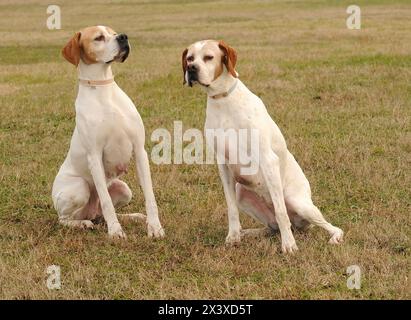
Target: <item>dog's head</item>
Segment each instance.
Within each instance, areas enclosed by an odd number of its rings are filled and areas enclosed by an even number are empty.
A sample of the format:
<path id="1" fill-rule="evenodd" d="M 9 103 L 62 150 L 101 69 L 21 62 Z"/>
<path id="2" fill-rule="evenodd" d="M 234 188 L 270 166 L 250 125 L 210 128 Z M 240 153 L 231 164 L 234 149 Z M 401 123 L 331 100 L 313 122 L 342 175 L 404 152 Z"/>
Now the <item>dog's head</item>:
<path id="1" fill-rule="evenodd" d="M 110 63 L 114 61 L 124 62 L 127 58 L 130 50 L 127 34 L 117 34 L 115 31 L 108 27 L 102 26 L 94 26 L 92 27 L 88 27 L 78 32 L 73 36 L 62 50 L 62 53 L 66 60 L 76 66 L 80 63 L 80 58 L 85 64 L 106 63 Z"/>
<path id="2" fill-rule="evenodd" d="M 207 87 L 222 74 L 225 68 L 229 74 L 234 77 L 238 77 L 238 73 L 235 71 L 235 67 L 237 59 L 237 55 L 235 50 L 224 42 L 223 41 L 209 40 L 205 40 L 194 43 L 184 50 L 182 56 L 182 64 L 184 76 L 184 84 L 191 86 L 196 83 Z"/>

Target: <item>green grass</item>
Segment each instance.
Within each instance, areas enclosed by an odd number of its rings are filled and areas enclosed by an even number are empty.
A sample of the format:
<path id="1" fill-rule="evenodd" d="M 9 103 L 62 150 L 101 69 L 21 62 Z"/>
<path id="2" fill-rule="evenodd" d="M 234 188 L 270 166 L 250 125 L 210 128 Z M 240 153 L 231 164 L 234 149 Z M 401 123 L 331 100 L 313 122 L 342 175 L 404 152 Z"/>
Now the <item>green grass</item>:
<path id="1" fill-rule="evenodd" d="M 62 5 L 63 30 L 46 30 L 46 1 L 6 1 L 0 4 L 2 41 L 0 49 L 0 298 L 27 299 L 87 298 L 144 299 L 154 298 L 369 299 L 409 299 L 411 176 L 411 70 L 411 5 L 406 1 L 356 1 L 362 10 L 363 29 L 352 31 L 345 28 L 347 1 L 209 1 L 156 1 L 74 1 Z M 71 230 L 58 225 L 50 194 L 53 180 L 67 152 L 74 124 L 74 102 L 76 94 L 76 71 L 60 55 L 60 50 L 74 32 L 83 27 L 96 24 L 105 24 L 130 35 L 132 51 L 127 62 L 113 66 L 117 82 L 134 101 L 145 123 L 148 151 L 152 149 L 151 134 L 159 126 L 172 130 L 174 120 L 182 120 L 185 128 L 203 128 L 205 116 L 205 95 L 198 89 L 182 87 L 181 54 L 186 46 L 199 39 L 222 38 L 238 50 L 238 71 L 243 82 L 263 99 L 271 115 L 282 130 L 291 151 L 296 157 L 310 181 L 315 202 L 327 218 L 346 232 L 344 245 L 337 247 L 327 245 L 328 235 L 318 228 L 295 235 L 300 251 L 291 257 L 281 254 L 279 236 L 257 240 L 247 239 L 236 247 L 225 247 L 224 242 L 227 230 L 226 204 L 216 167 L 212 165 L 151 165 L 155 193 L 167 238 L 157 241 L 148 240 L 144 225 L 130 223 L 124 225 L 128 240 L 120 243 L 108 241 L 104 225 L 91 232 Z M 133 190 L 134 199 L 122 212 L 144 212 L 143 197 L 133 170 L 125 178 Z M 46 267 L 52 264 L 61 265 L 63 289 L 51 292 L 45 287 Z M 355 292 L 346 288 L 346 267 L 358 264 L 362 271 L 362 289 Z M 257 227 L 257 223 L 242 214 L 242 227 Z"/>
<path id="2" fill-rule="evenodd" d="M 30 47 L 26 46 L 2 46 L 0 49 L 0 64 L 8 65 L 29 64 L 43 63 L 58 62 L 60 59 L 60 54 L 61 48 L 57 46 L 46 46 L 48 47 L 40 46 L 38 47 L 34 46 Z"/>

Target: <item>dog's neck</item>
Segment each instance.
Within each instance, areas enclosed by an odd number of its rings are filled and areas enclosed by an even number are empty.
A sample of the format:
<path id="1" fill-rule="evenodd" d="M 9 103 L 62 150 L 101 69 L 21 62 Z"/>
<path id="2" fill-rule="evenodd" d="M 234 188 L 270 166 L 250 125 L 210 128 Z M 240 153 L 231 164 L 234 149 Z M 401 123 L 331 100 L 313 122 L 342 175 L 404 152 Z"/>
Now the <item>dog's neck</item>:
<path id="1" fill-rule="evenodd" d="M 211 83 L 208 87 L 205 87 L 208 96 L 210 97 L 218 95 L 229 92 L 232 87 L 233 89 L 233 87 L 238 79 L 238 78 L 233 77 L 224 67 L 222 74 L 217 78 L 213 81 Z"/>
<path id="2" fill-rule="evenodd" d="M 113 79 L 113 74 L 111 68 L 111 64 L 101 63 L 87 64 L 80 60 L 78 68 L 78 74 L 80 79 L 84 80 L 103 81 Z"/>

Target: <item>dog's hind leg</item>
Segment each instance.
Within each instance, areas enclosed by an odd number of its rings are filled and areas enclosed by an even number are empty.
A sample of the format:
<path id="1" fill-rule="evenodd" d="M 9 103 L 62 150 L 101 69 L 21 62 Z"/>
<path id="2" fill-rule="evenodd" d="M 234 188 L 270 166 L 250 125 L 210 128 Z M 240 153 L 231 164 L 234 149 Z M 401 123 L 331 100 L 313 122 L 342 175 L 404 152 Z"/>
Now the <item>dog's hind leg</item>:
<path id="1" fill-rule="evenodd" d="M 236 200 L 238 208 L 242 211 L 261 223 L 266 226 L 266 228 L 254 229 L 245 229 L 241 231 L 241 236 L 254 237 L 259 237 L 269 235 L 278 230 L 278 225 L 275 218 L 275 214 L 272 208 L 269 208 L 265 201 L 254 192 L 249 190 L 245 187 L 239 183 L 236 183 L 235 189 L 236 191 Z"/>
<path id="2" fill-rule="evenodd" d="M 119 208 L 126 205 L 130 202 L 132 197 L 132 193 L 130 189 L 127 184 L 119 179 L 115 179 L 109 184 L 108 189 L 110 195 L 114 206 L 117 208 Z M 141 221 L 146 222 L 146 215 L 139 213 L 128 213 L 124 214 L 117 214 L 118 218 L 124 221 L 132 221 L 136 222 Z"/>
<path id="3" fill-rule="evenodd" d="M 127 184 L 119 179 L 113 179 L 108 186 L 108 191 L 112 200 L 113 205 L 117 208 L 118 208 L 122 207 L 126 205 L 131 201 L 132 197 L 132 193 L 130 189 Z"/>
<path id="4" fill-rule="evenodd" d="M 324 228 L 331 236 L 329 243 L 334 244 L 340 244 L 343 240 L 343 231 L 339 228 L 326 221 L 319 209 L 313 204 L 311 197 L 311 191 L 309 183 L 298 164 L 292 155 L 289 152 L 289 160 L 285 178 L 286 182 L 284 188 L 284 194 L 287 211 L 296 213 L 301 219 L 303 223 L 309 222 L 308 223 Z"/>
<path id="5" fill-rule="evenodd" d="M 330 223 L 326 221 L 319 209 L 312 203 L 311 199 L 307 199 L 295 197 L 287 197 L 285 201 L 288 208 L 294 211 L 298 216 L 312 224 L 323 228 L 328 231 L 331 236 L 329 243 L 332 244 L 338 244 L 343 242 L 343 231 L 339 228 L 334 226 Z"/>
<path id="6" fill-rule="evenodd" d="M 147 216 L 141 213 L 130 213 L 128 214 L 118 214 L 119 219 L 120 219 L 123 221 L 130 221 L 137 222 L 141 221 L 142 222 L 146 222 L 147 218 Z"/>
<path id="7" fill-rule="evenodd" d="M 94 227 L 94 223 L 90 220 L 72 220 L 64 218 L 59 218 L 59 223 L 65 226 L 70 227 L 84 229 L 93 229 Z"/>
<path id="8" fill-rule="evenodd" d="M 95 226 L 88 215 L 88 211 L 90 196 L 90 188 L 87 182 L 82 177 L 77 177 L 57 176 L 53 186 L 52 196 L 55 209 L 56 209 L 59 216 L 59 221 L 62 225 L 72 227 L 84 229 L 91 229 Z"/>

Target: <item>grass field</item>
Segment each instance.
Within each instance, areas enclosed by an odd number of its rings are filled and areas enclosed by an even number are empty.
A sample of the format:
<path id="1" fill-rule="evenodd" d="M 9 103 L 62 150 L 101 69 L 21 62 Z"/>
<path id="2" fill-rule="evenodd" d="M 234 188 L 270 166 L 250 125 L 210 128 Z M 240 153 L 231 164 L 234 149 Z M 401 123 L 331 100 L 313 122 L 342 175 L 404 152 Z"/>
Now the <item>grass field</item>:
<path id="1" fill-rule="evenodd" d="M 46 23 L 48 1 L 0 0 L 0 299 L 102 299 L 248 298 L 255 299 L 410 299 L 411 127 L 411 2 L 403 0 L 354 1 L 362 9 L 362 30 L 348 30 L 345 24 L 347 7 L 352 1 L 99 1 L 53 1 L 62 9 L 62 30 L 47 30 Z M 227 228 L 226 205 L 216 165 L 151 165 L 154 188 L 167 237 L 158 241 L 148 239 L 144 225 L 130 223 L 123 225 L 129 238 L 123 242 L 109 242 L 104 225 L 93 231 L 70 230 L 59 225 L 51 200 L 52 182 L 67 152 L 74 124 L 74 102 L 77 89 L 75 68 L 61 57 L 60 50 L 76 30 L 94 24 L 103 24 L 130 35 L 132 54 L 125 63 L 114 65 L 117 82 L 134 101 L 145 123 L 149 152 L 153 145 L 149 138 L 154 129 L 162 127 L 172 130 L 174 120 L 182 120 L 185 128 L 203 128 L 205 113 L 205 95 L 201 90 L 182 87 L 181 53 L 187 45 L 197 40 L 210 38 L 223 39 L 238 50 L 238 71 L 243 82 L 264 100 L 270 114 L 282 130 L 288 144 L 310 181 L 314 200 L 327 218 L 346 232 L 345 243 L 338 247 L 327 245 L 328 235 L 318 228 L 295 234 L 300 251 L 292 256 L 281 254 L 279 235 L 266 239 L 244 241 L 237 248 L 224 245 Z M 143 197 L 133 170 L 124 178 L 133 189 L 134 199 L 121 212 L 144 212 Z M 53 264 L 61 266 L 62 290 L 49 290 L 46 286 L 46 267 Z M 346 270 L 349 265 L 361 266 L 361 290 L 348 290 Z M 242 214 L 242 227 L 258 227 L 256 223 Z"/>

